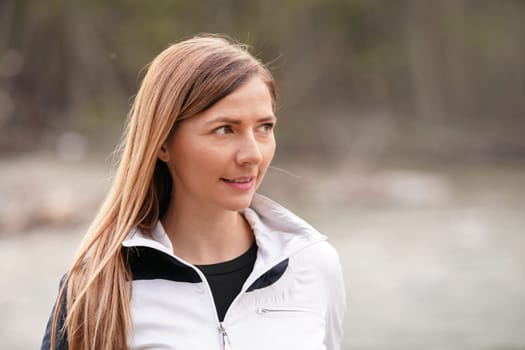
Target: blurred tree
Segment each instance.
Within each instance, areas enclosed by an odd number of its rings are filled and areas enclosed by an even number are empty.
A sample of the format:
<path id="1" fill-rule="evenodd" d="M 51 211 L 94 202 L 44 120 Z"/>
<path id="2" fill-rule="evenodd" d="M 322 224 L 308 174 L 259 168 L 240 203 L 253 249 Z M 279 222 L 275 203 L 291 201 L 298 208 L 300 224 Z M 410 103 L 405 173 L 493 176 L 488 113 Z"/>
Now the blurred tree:
<path id="1" fill-rule="evenodd" d="M 147 62 L 168 44 L 201 32 L 226 33 L 253 46 L 255 53 L 272 67 L 276 75 L 282 96 L 279 133 L 282 154 L 302 152 L 330 154 L 336 159 L 352 150 L 374 153 L 378 157 L 389 152 L 419 152 L 444 156 L 523 156 L 525 149 L 523 134 L 525 127 L 525 72 L 522 64 L 525 53 L 525 3 L 518 0 L 499 2 L 484 0 L 474 2 L 465 0 L 419 1 L 350 0 L 264 1 L 221 0 L 210 2 L 158 0 L 69 1 L 3 0 L 0 4 L 0 153 L 53 147 L 55 137 L 63 131 L 74 130 L 114 144 Z"/>

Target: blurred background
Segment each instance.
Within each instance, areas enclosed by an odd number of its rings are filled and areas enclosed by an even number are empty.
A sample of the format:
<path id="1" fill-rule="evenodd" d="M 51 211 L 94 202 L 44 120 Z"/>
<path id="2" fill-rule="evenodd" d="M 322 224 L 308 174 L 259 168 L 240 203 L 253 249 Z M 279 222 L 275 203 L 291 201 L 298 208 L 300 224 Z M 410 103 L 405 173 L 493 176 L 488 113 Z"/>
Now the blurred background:
<path id="1" fill-rule="evenodd" d="M 343 349 L 525 349 L 525 214 L 525 2 L 480 0 L 382 1 L 378 0 L 186 1 L 93 0 L 88 2 L 59 0 L 0 0 L 0 272 L 3 277 L 0 290 L 0 349 L 37 349 L 59 284 L 83 233 L 109 187 L 115 161 L 111 154 L 120 137 L 128 109 L 149 61 L 171 43 L 202 32 L 225 33 L 251 46 L 253 53 L 272 68 L 280 89 L 277 157 L 261 191 L 288 206 L 326 234 L 340 253 L 348 291 Z"/>

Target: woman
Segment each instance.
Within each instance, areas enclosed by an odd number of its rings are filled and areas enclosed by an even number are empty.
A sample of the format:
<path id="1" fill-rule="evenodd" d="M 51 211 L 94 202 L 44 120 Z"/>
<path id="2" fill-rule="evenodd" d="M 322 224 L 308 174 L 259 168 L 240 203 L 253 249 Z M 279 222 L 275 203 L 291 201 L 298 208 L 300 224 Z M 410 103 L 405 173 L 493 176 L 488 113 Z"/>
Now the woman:
<path id="1" fill-rule="evenodd" d="M 275 153 L 274 135 L 276 87 L 270 72 L 241 46 L 218 36 L 200 36 L 170 46 L 153 60 L 141 85 L 130 114 L 117 174 L 111 190 L 84 240 L 76 260 L 65 277 L 42 344 L 42 349 L 300 349 L 339 349 L 342 335 L 342 321 L 345 305 L 344 288 L 337 254 L 322 235 L 296 216 L 272 201 L 255 193 Z"/>

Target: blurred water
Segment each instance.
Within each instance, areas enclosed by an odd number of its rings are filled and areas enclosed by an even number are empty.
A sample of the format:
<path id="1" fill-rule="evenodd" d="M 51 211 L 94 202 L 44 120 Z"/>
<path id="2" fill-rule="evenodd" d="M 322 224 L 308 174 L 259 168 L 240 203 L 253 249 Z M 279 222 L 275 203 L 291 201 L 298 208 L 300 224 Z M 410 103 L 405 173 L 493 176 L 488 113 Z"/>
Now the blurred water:
<path id="1" fill-rule="evenodd" d="M 462 349 L 525 349 L 525 336 L 521 330 L 525 321 L 525 227 L 524 202 L 525 167 L 518 165 L 447 167 L 390 167 L 363 174 L 341 170 L 323 170 L 298 166 L 289 168 L 301 177 L 287 177 L 278 172 L 271 172 L 262 191 L 285 203 L 326 234 L 339 251 L 347 285 L 348 308 L 345 329 L 344 349 Z M 4 277 L 0 291 L 0 349 L 37 349 L 56 293 L 58 281 L 71 259 L 86 224 L 86 217 L 92 215 L 107 185 L 107 167 L 99 163 L 62 163 L 46 159 L 0 161 L 0 194 L 4 203 L 16 201 L 12 188 L 32 194 L 19 194 L 25 203 L 11 205 L 10 213 L 0 208 L 0 270 Z M 40 202 L 52 188 L 44 184 L 63 186 L 61 193 L 74 193 L 70 205 L 84 213 L 67 212 L 53 200 L 41 206 L 27 202 L 32 198 Z M 7 225 L 6 216 L 14 214 L 13 206 L 22 210 L 28 206 L 39 221 Z M 61 215 L 37 214 L 44 209 L 47 213 L 57 211 Z"/>

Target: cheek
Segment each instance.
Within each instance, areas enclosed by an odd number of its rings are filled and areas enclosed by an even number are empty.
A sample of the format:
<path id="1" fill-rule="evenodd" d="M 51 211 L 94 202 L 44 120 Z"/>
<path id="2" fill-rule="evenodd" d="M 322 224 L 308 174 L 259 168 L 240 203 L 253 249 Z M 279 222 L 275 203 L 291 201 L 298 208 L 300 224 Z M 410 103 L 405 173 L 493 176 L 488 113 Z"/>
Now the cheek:
<path id="1" fill-rule="evenodd" d="M 274 139 L 265 147 L 264 152 L 264 161 L 266 166 L 268 166 L 271 162 L 273 159 L 275 152 L 276 148 L 276 144 Z"/>
<path id="2" fill-rule="evenodd" d="M 179 153 L 178 158 L 174 162 L 173 170 L 180 174 L 185 174 L 186 177 L 193 177 L 197 178 L 204 175 L 214 172 L 220 163 L 220 154 L 218 155 L 214 152 L 201 149 L 194 149 L 183 154 Z"/>

